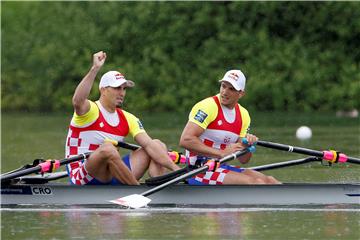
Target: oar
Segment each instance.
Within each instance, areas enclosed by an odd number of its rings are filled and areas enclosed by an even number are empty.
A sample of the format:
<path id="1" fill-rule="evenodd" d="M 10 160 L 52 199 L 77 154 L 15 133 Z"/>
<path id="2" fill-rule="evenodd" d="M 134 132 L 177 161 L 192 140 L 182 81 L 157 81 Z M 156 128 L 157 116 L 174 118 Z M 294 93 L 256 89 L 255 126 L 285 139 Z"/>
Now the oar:
<path id="1" fill-rule="evenodd" d="M 90 153 L 85 153 L 83 154 L 77 155 L 69 158 L 65 158 L 61 160 L 49 160 L 45 162 L 40 163 L 36 166 L 29 168 L 6 174 L 2 174 L 0 177 L 1 179 L 1 183 L 8 181 L 12 179 L 20 177 L 34 173 L 41 172 L 39 173 L 51 172 L 63 165 L 73 162 L 78 161 L 85 159 L 89 156 L 90 156 Z"/>
<path id="2" fill-rule="evenodd" d="M 140 146 L 139 145 L 123 142 L 110 139 L 109 139 L 104 140 L 110 142 L 115 146 L 117 146 L 126 149 L 135 151 L 133 150 L 136 150 L 140 148 Z M 181 153 L 174 151 L 168 151 L 168 154 L 171 159 L 176 163 L 182 163 L 182 164 L 186 163 L 186 158 Z"/>
<path id="3" fill-rule="evenodd" d="M 208 165 L 204 165 L 200 167 L 180 176 L 153 188 L 140 194 L 134 194 L 130 195 L 110 201 L 110 202 L 127 207 L 134 208 L 134 209 L 144 207 L 151 201 L 151 199 L 146 197 L 159 191 L 171 185 L 191 177 L 200 173 L 203 172 L 207 171 L 209 167 Z M 218 160 L 220 164 L 233 160 L 247 153 L 249 149 L 244 149 L 246 150 L 238 151 L 223 158 Z"/>
<path id="4" fill-rule="evenodd" d="M 44 175 L 37 175 L 25 176 L 13 179 L 12 181 L 20 182 L 28 184 L 41 184 L 67 177 L 68 177 L 68 173 L 65 171 L 60 172 L 51 173 Z M 315 157 L 308 157 L 306 158 L 298 159 L 285 161 L 283 162 L 268 164 L 251 167 L 247 168 L 258 171 L 263 171 L 281 168 L 291 166 L 299 165 L 308 163 L 313 162 L 318 162 L 322 159 Z M 186 167 L 180 169 L 160 176 L 150 178 L 145 180 L 146 185 L 152 186 L 159 185 L 183 174 L 192 170 L 186 166 Z"/>
<path id="5" fill-rule="evenodd" d="M 43 174 L 32 175 L 24 176 L 17 178 L 15 178 L 11 179 L 11 183 L 17 183 L 34 184 L 43 184 L 60 179 L 67 177 L 68 177 L 68 175 L 67 171 L 60 171 L 62 172 L 58 172 L 46 174 L 43 175 Z"/>
<path id="6" fill-rule="evenodd" d="M 290 166 L 294 166 L 304 164 L 311 162 L 316 162 L 321 161 L 321 159 L 316 157 L 308 157 L 306 158 L 298 159 L 281 162 L 263 165 L 251 167 L 247 168 L 250 169 L 258 171 L 263 171 L 268 170 L 281 168 Z"/>
<path id="7" fill-rule="evenodd" d="M 335 151 L 329 150 L 323 151 L 319 151 L 305 148 L 287 145 L 278 143 L 263 141 L 258 141 L 257 144 L 259 146 L 275 149 L 285 151 L 298 153 L 321 158 L 330 162 L 335 163 L 339 162 L 342 163 L 347 162 L 349 163 L 360 164 L 360 160 L 359 158 L 351 157 L 348 156 L 343 153 L 339 153 Z"/>
<path id="8" fill-rule="evenodd" d="M 181 168 L 178 170 L 167 173 L 166 174 L 150 178 L 145 180 L 145 184 L 149 186 L 159 185 L 171 180 L 191 170 L 188 166 L 184 166 L 186 167 Z"/>
<path id="9" fill-rule="evenodd" d="M 294 166 L 308 163 L 313 162 L 317 162 L 321 161 L 321 159 L 317 157 L 309 157 L 305 158 L 299 159 L 285 161 L 276 163 L 269 164 L 256 166 L 247 168 L 245 169 L 250 169 L 258 171 L 263 171 L 282 168 L 285 167 Z M 150 186 L 159 185 L 176 177 L 177 177 L 182 174 L 190 171 L 191 169 L 187 167 L 185 167 L 176 171 L 170 172 L 170 173 L 155 177 L 150 178 L 145 180 L 146 185 Z"/>

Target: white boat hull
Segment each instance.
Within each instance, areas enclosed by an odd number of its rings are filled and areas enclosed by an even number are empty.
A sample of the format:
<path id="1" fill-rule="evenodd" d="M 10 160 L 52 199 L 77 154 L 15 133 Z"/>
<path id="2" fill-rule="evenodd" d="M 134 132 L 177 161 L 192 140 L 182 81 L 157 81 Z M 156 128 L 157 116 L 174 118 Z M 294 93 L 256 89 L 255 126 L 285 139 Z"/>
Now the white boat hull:
<path id="1" fill-rule="evenodd" d="M 180 206 L 184 205 L 207 206 L 229 206 L 264 205 L 303 205 L 312 204 L 319 205 L 342 204 L 360 204 L 360 184 L 331 184 L 325 183 L 309 184 L 262 185 L 192 186 L 182 184 L 171 186 L 149 196 L 152 200 L 150 205 L 175 205 Z M 137 186 L 78 186 L 62 184 L 41 184 L 37 185 L 23 184 L 2 186 L 1 193 L 1 203 L 2 207 L 12 205 L 109 205 L 111 200 L 133 194 L 139 194 L 153 188 L 145 185 Z"/>

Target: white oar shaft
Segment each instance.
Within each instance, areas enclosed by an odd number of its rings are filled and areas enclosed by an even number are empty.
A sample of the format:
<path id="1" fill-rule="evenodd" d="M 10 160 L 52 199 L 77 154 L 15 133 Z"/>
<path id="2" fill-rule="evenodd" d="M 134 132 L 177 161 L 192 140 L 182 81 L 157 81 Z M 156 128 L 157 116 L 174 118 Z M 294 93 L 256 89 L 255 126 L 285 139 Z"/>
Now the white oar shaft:
<path id="1" fill-rule="evenodd" d="M 321 161 L 321 159 L 316 157 L 307 157 L 307 158 L 292 160 L 276 163 L 269 164 L 251 167 L 247 168 L 250 169 L 258 171 L 262 171 L 276 169 L 286 167 L 299 165 L 304 164 L 311 162 L 316 162 Z"/>
<path id="2" fill-rule="evenodd" d="M 159 191 L 164 188 L 168 186 L 176 183 L 189 178 L 207 170 L 208 170 L 209 166 L 207 165 L 203 165 L 203 166 L 193 170 L 176 178 L 169 181 L 151 189 L 142 193 L 143 194 L 139 194 L 143 196 L 148 196 Z M 242 151 L 238 151 L 219 160 L 220 165 L 221 164 L 235 159 L 247 153 L 248 151 L 249 150 L 244 150 Z"/>
<path id="3" fill-rule="evenodd" d="M 209 166 L 205 165 L 201 167 L 193 170 L 187 173 L 169 181 L 162 184 L 151 189 L 140 194 L 135 194 L 120 198 L 113 200 L 109 201 L 117 204 L 128 207 L 135 208 L 145 207 L 151 200 L 151 199 L 146 197 L 163 189 L 171 185 L 191 177 L 207 170 L 208 170 Z M 245 150 L 241 151 L 238 151 L 219 160 L 220 164 L 233 160 L 249 152 L 246 148 Z"/>

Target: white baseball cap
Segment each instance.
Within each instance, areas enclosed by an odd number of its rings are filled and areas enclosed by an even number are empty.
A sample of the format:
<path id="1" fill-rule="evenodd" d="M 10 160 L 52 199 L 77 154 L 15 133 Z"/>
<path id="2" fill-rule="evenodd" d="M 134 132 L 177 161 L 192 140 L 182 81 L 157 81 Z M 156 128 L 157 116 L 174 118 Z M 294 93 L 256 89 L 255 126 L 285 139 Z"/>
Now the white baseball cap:
<path id="1" fill-rule="evenodd" d="M 228 82 L 238 91 L 242 90 L 243 91 L 245 90 L 246 78 L 244 74 L 239 70 L 230 70 L 226 72 L 224 76 L 219 82 L 225 81 Z"/>
<path id="2" fill-rule="evenodd" d="M 118 87 L 125 83 L 127 84 L 127 87 L 134 87 L 135 85 L 135 83 L 133 81 L 125 79 L 124 75 L 117 71 L 108 71 L 108 72 L 104 74 L 101 78 L 99 85 L 99 89 L 106 87 Z"/>

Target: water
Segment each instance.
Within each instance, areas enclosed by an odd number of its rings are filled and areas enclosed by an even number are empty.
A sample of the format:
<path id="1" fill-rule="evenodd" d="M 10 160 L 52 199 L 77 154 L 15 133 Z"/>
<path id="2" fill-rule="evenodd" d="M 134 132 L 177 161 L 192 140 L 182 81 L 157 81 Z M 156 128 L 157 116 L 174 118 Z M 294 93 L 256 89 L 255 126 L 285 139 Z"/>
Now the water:
<path id="1" fill-rule="evenodd" d="M 38 208 L 2 209 L 2 239 L 131 239 L 259 239 L 342 239 L 355 240 L 360 239 L 360 210 L 356 208 L 337 207 L 295 208 L 267 208 L 256 207 L 252 208 L 221 208 L 217 209 L 207 208 L 152 208 L 136 210 L 109 208 L 77 208 L 60 209 Z"/>

